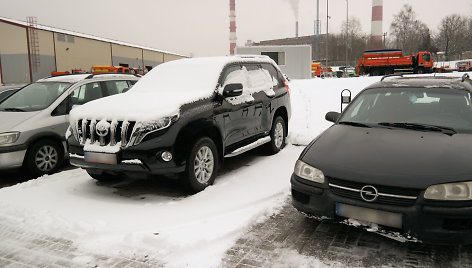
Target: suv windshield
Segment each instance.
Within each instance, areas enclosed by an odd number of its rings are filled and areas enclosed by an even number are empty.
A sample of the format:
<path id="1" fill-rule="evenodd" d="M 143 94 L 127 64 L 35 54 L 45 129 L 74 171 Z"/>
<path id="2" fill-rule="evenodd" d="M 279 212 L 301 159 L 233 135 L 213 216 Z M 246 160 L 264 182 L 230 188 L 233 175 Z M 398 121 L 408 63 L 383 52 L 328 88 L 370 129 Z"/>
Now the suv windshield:
<path id="1" fill-rule="evenodd" d="M 401 126 L 406 125 L 397 123 L 401 123 L 418 124 L 444 127 L 452 129 L 458 132 L 472 132 L 472 112 L 471 97 L 469 92 L 462 90 L 447 88 L 396 88 L 390 89 L 380 88 L 378 89 L 369 89 L 360 94 L 349 106 L 340 118 L 339 122 L 353 122 L 373 126 L 394 126 Z"/>
<path id="2" fill-rule="evenodd" d="M 7 111 L 36 111 L 45 109 L 55 101 L 71 84 L 64 82 L 36 82 L 38 83 L 33 83 L 23 88 L 8 98 L 3 101 L 0 105 L 0 110 Z"/>

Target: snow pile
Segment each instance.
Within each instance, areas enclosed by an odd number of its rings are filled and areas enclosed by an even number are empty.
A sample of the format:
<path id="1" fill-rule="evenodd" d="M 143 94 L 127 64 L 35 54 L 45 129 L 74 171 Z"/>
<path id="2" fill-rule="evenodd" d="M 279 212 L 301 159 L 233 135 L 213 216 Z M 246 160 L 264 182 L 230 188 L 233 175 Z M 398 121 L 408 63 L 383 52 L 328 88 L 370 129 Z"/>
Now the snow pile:
<path id="1" fill-rule="evenodd" d="M 304 80 L 293 80 L 289 82 L 292 107 L 292 116 L 289 125 L 289 140 L 292 144 L 307 145 L 313 139 L 332 124 L 324 119 L 326 113 L 330 111 L 335 111 L 340 112 L 341 108 L 341 91 L 348 88 L 352 93 L 352 98 L 359 93 L 362 89 L 375 82 L 379 81 L 381 77 L 359 77 L 357 78 L 332 78 L 320 79 L 320 78 Z"/>

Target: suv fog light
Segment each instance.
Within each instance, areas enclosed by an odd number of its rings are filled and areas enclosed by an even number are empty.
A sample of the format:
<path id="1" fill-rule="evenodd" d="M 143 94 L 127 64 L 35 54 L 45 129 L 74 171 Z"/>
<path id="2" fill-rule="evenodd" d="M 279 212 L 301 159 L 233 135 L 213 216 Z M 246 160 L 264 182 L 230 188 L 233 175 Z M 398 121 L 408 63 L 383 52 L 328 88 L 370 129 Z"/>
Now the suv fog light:
<path id="1" fill-rule="evenodd" d="M 164 151 L 163 153 L 162 151 L 161 157 L 163 161 L 167 162 L 171 161 L 173 157 L 172 153 L 168 152 L 169 151 Z"/>

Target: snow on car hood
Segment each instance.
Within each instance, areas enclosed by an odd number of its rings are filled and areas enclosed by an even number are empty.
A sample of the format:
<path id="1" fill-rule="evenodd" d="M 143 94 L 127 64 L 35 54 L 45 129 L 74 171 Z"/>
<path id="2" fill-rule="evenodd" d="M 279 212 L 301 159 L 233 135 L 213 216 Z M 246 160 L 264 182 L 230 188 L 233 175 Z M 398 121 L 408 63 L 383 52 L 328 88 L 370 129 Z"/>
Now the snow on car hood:
<path id="1" fill-rule="evenodd" d="M 119 120 L 136 121 L 142 122 L 173 115 L 179 112 L 181 100 L 187 97 L 192 93 L 185 94 L 178 92 L 150 92 L 145 94 L 141 92 L 126 92 L 126 93 L 110 96 L 93 101 L 72 109 L 69 120 L 73 121 L 84 118 L 91 119 Z"/>

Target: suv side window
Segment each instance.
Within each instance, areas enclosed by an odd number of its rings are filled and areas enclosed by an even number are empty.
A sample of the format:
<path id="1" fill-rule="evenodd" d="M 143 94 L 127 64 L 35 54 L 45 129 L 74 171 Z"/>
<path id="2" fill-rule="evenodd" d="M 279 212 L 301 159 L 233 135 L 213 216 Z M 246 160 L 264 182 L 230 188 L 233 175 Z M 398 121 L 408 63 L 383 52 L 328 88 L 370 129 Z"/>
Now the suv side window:
<path id="1" fill-rule="evenodd" d="M 84 104 L 90 101 L 103 97 L 102 89 L 101 84 L 100 82 L 93 82 L 80 86 L 79 88 L 75 89 L 73 93 L 72 94 L 72 105 L 79 104 Z"/>
<path id="2" fill-rule="evenodd" d="M 262 68 L 268 71 L 271 76 L 274 83 L 275 85 L 277 82 L 277 86 L 279 87 L 283 87 L 283 81 L 279 74 L 279 73 L 275 68 L 275 67 L 270 64 L 266 63 L 264 63 L 263 65 L 262 63 Z"/>

